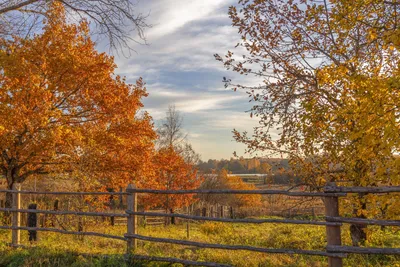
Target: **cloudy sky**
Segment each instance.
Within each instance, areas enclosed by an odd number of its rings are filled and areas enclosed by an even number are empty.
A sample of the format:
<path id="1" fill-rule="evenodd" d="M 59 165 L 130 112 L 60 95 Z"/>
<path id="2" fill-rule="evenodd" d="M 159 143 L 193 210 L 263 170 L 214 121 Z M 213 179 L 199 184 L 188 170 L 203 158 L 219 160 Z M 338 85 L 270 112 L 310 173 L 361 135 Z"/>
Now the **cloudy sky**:
<path id="1" fill-rule="evenodd" d="M 221 55 L 232 49 L 240 39 L 236 29 L 231 26 L 231 22 L 228 16 L 228 8 L 236 1 L 224 0 L 166 0 L 146 1 L 142 0 L 138 5 L 140 9 L 145 13 L 149 12 L 148 22 L 154 26 L 145 33 L 150 45 L 146 46 L 134 45 L 137 54 L 133 54 L 128 58 L 115 56 L 118 66 L 118 74 L 126 76 L 129 82 L 133 83 L 139 77 L 144 77 L 150 97 L 144 100 L 145 108 L 153 117 L 156 125 L 160 123 L 169 105 L 174 104 L 184 117 L 184 129 L 188 134 L 189 140 L 197 152 L 201 154 L 202 160 L 226 158 L 230 158 L 235 150 L 241 156 L 244 151 L 244 146 L 233 141 L 232 134 L 233 129 L 252 131 L 252 127 L 257 125 L 257 119 L 251 119 L 247 111 L 250 107 L 246 94 L 225 89 L 222 81 L 223 77 L 232 78 L 234 82 L 253 83 L 250 77 L 242 77 L 224 69 L 221 63 L 216 61 L 213 56 L 216 52 Z"/>

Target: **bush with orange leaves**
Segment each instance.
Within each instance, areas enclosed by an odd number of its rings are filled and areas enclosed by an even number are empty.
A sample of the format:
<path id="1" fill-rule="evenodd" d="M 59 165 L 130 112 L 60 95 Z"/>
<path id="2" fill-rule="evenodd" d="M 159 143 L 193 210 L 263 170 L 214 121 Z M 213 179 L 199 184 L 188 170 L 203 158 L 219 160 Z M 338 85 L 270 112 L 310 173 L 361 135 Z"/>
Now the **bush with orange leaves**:
<path id="1" fill-rule="evenodd" d="M 139 184 L 139 187 L 163 190 L 174 190 L 195 189 L 199 187 L 202 181 L 201 177 L 197 175 L 197 170 L 193 165 L 186 162 L 181 155 L 179 155 L 171 146 L 158 150 L 153 158 L 154 170 L 155 173 L 153 177 Z M 169 195 L 147 194 L 141 200 L 145 208 L 157 207 L 161 207 L 169 211 L 173 211 L 176 209 L 189 205 L 195 201 L 193 194 L 184 194 L 180 195 L 174 194 Z"/>
<path id="2" fill-rule="evenodd" d="M 219 204 L 232 206 L 236 207 L 251 206 L 261 206 L 261 195 L 249 194 L 240 194 L 236 195 L 230 194 L 208 194 L 206 195 L 199 195 L 199 198 L 203 201 L 212 204 Z M 201 186 L 202 189 L 222 189 L 245 190 L 255 190 L 256 188 L 254 185 L 245 183 L 240 177 L 236 176 L 229 176 L 227 170 L 223 169 L 216 173 L 214 177 L 210 177 L 205 180 Z"/>

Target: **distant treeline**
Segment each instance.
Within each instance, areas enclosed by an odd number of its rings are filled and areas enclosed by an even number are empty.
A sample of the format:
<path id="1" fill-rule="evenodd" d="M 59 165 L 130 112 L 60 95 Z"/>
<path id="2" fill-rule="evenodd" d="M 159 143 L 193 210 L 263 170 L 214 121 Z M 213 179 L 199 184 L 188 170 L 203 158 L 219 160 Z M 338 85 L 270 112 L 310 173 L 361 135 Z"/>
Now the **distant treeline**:
<path id="1" fill-rule="evenodd" d="M 198 169 L 201 173 L 207 174 L 220 171 L 224 169 L 233 174 L 266 174 L 268 181 L 277 184 L 287 184 L 297 182 L 297 180 L 294 175 L 290 168 L 289 164 L 288 159 L 274 158 L 242 158 L 232 158 L 228 160 L 226 159 L 217 160 L 211 159 L 206 162 L 201 162 L 197 165 Z"/>

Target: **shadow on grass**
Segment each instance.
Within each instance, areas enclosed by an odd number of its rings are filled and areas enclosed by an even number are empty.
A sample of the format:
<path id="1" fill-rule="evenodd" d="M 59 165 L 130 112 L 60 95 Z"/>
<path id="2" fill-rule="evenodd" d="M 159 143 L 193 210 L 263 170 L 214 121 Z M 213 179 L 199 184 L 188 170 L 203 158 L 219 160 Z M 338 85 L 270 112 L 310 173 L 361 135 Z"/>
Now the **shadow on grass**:
<path id="1" fill-rule="evenodd" d="M 124 255 L 118 254 L 113 255 L 93 254 L 80 254 L 74 251 L 64 250 L 66 251 L 54 251 L 41 247 L 30 247 L 28 248 L 9 248 L 0 250 L 0 266 L 18 267 L 23 266 L 41 266 L 39 267 L 49 266 L 53 267 L 62 266 L 82 267 L 87 266 L 105 266 L 109 267 L 130 266 L 171 266 L 171 263 L 153 262 L 128 258 L 125 258 Z"/>

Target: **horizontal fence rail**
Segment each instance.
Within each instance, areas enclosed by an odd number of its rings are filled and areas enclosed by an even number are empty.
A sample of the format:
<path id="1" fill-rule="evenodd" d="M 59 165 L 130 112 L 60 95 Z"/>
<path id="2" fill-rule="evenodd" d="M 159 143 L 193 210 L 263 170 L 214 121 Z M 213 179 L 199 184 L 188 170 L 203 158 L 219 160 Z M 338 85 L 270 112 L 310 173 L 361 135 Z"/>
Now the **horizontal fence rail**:
<path id="1" fill-rule="evenodd" d="M 123 237 L 114 235 L 98 233 L 98 232 L 72 231 L 63 230 L 56 228 L 36 227 L 24 227 L 20 226 L 16 227 L 12 226 L 0 226 L 0 229 L 20 230 L 35 231 L 39 231 L 52 232 L 64 234 L 76 235 L 93 236 L 101 237 L 105 238 L 116 239 L 124 241 L 127 241 L 127 239 Z M 17 246 L 20 244 L 14 244 Z"/>
<path id="2" fill-rule="evenodd" d="M 130 216 L 127 214 L 121 213 L 117 213 L 97 212 L 92 212 L 62 211 L 41 210 L 33 209 L 22 209 L 4 208 L 0 208 L 0 211 L 12 212 L 29 213 L 49 214 L 58 215 L 67 215 L 88 216 L 94 216 L 115 217 L 119 217 L 126 218 Z"/>
<path id="3" fill-rule="evenodd" d="M 280 219 L 241 219 L 219 218 L 209 217 L 197 216 L 187 215 L 175 213 L 169 213 L 143 212 L 135 212 L 127 211 L 128 214 L 138 215 L 143 216 L 166 217 L 174 217 L 194 220 L 213 221 L 219 222 L 242 223 L 262 224 L 263 223 L 277 223 L 298 224 L 319 225 L 340 226 L 343 224 L 339 222 L 312 221 L 304 220 Z"/>
<path id="4" fill-rule="evenodd" d="M 344 246 L 340 246 L 328 245 L 327 247 L 327 251 L 335 253 L 344 253 L 365 254 L 375 254 L 394 255 L 400 255 L 400 248 L 374 248 L 362 247 Z"/>
<path id="5" fill-rule="evenodd" d="M 324 187 L 324 191 L 327 192 L 333 192 L 340 193 L 338 192 L 345 193 L 393 193 L 400 192 L 400 186 L 392 186 L 372 187 L 351 187 L 333 186 L 329 186 L 329 185 Z"/>
<path id="6" fill-rule="evenodd" d="M 340 217 L 338 206 L 338 199 L 351 193 L 375 194 L 400 192 L 400 186 L 370 187 L 340 187 L 331 182 L 323 188 L 323 192 L 314 192 L 279 190 L 241 190 L 219 189 L 168 190 L 138 189 L 133 185 L 129 185 L 125 192 L 59 192 L 21 191 L 17 185 L 13 190 L 0 190 L 0 193 L 11 193 L 13 197 L 13 208 L 0 208 L 0 211 L 12 213 L 12 226 L 0 226 L 0 229 L 7 229 L 12 230 L 12 245 L 19 246 L 19 230 L 54 232 L 64 234 L 101 237 L 119 240 L 127 242 L 127 258 L 132 259 L 171 262 L 197 266 L 231 266 L 212 262 L 192 261 L 176 258 L 160 257 L 132 254 L 137 246 L 138 240 L 215 249 L 234 250 L 243 250 L 264 253 L 296 254 L 328 257 L 329 267 L 342 267 L 342 259 L 349 254 L 371 254 L 400 255 L 400 248 L 378 248 L 342 246 L 340 236 L 340 227 L 345 223 L 364 225 L 395 226 L 400 226 L 400 220 L 382 220 Z M 139 235 L 137 232 L 138 226 L 137 216 L 171 218 L 181 218 L 190 221 L 211 221 L 229 223 L 250 223 L 254 224 L 273 223 L 280 223 L 325 226 L 327 233 L 327 245 L 325 251 L 282 248 L 268 248 L 243 245 L 214 244 L 195 241 L 173 239 Z M 176 213 L 168 213 L 137 211 L 138 202 L 137 198 L 138 194 L 241 194 L 282 195 L 298 197 L 322 197 L 325 201 L 325 221 L 310 220 L 278 219 L 268 218 L 264 219 L 248 218 L 244 219 L 222 218 L 189 215 Z M 110 195 L 127 196 L 127 210 L 123 213 L 93 212 L 52 210 L 20 209 L 20 194 L 82 195 Z M 127 232 L 122 236 L 93 232 L 61 230 L 57 228 L 35 227 L 20 227 L 20 213 L 86 216 L 98 216 L 127 218 Z"/>
<path id="7" fill-rule="evenodd" d="M 38 191 L 28 191 L 8 190 L 0 190 L 0 193 L 13 193 L 26 194 L 45 195 L 47 194 L 52 195 L 129 195 L 129 193 L 127 192 L 62 192 Z"/>
<path id="8" fill-rule="evenodd" d="M 234 267 L 231 265 L 229 265 L 211 262 L 196 261 L 186 260 L 168 257 L 157 257 L 155 256 L 137 255 L 136 254 L 132 256 L 127 259 L 133 259 L 149 261 L 169 262 L 174 263 L 180 263 L 184 265 L 185 266 L 198 266 L 217 267 Z"/>
<path id="9" fill-rule="evenodd" d="M 181 240 L 165 238 L 161 238 L 146 236 L 136 234 L 134 235 L 125 235 L 126 238 L 133 238 L 146 241 L 166 243 L 182 245 L 199 247 L 204 248 L 223 249 L 228 250 L 243 250 L 257 252 L 267 253 L 290 254 L 299 254 L 306 255 L 323 256 L 346 257 L 346 254 L 342 253 L 330 253 L 323 251 L 310 250 L 290 249 L 285 249 L 265 248 L 249 246 L 241 245 L 226 245 L 206 243 L 200 242 Z"/>
<path id="10" fill-rule="evenodd" d="M 326 221 L 331 222 L 336 222 L 347 223 L 363 225 L 370 225 L 389 226 L 400 226 L 400 220 L 382 220 L 368 219 L 356 218 L 336 217 L 326 216 Z"/>
<path id="11" fill-rule="evenodd" d="M 260 195 L 267 194 L 277 194 L 290 196 L 313 197 L 325 197 L 330 196 L 334 197 L 341 196 L 346 196 L 346 193 L 335 193 L 313 192 L 290 191 L 282 190 L 241 190 L 219 189 L 212 189 L 208 190 L 204 189 L 184 190 L 165 190 L 143 189 L 127 189 L 127 193 L 140 193 L 163 194 L 262 194 Z"/>

